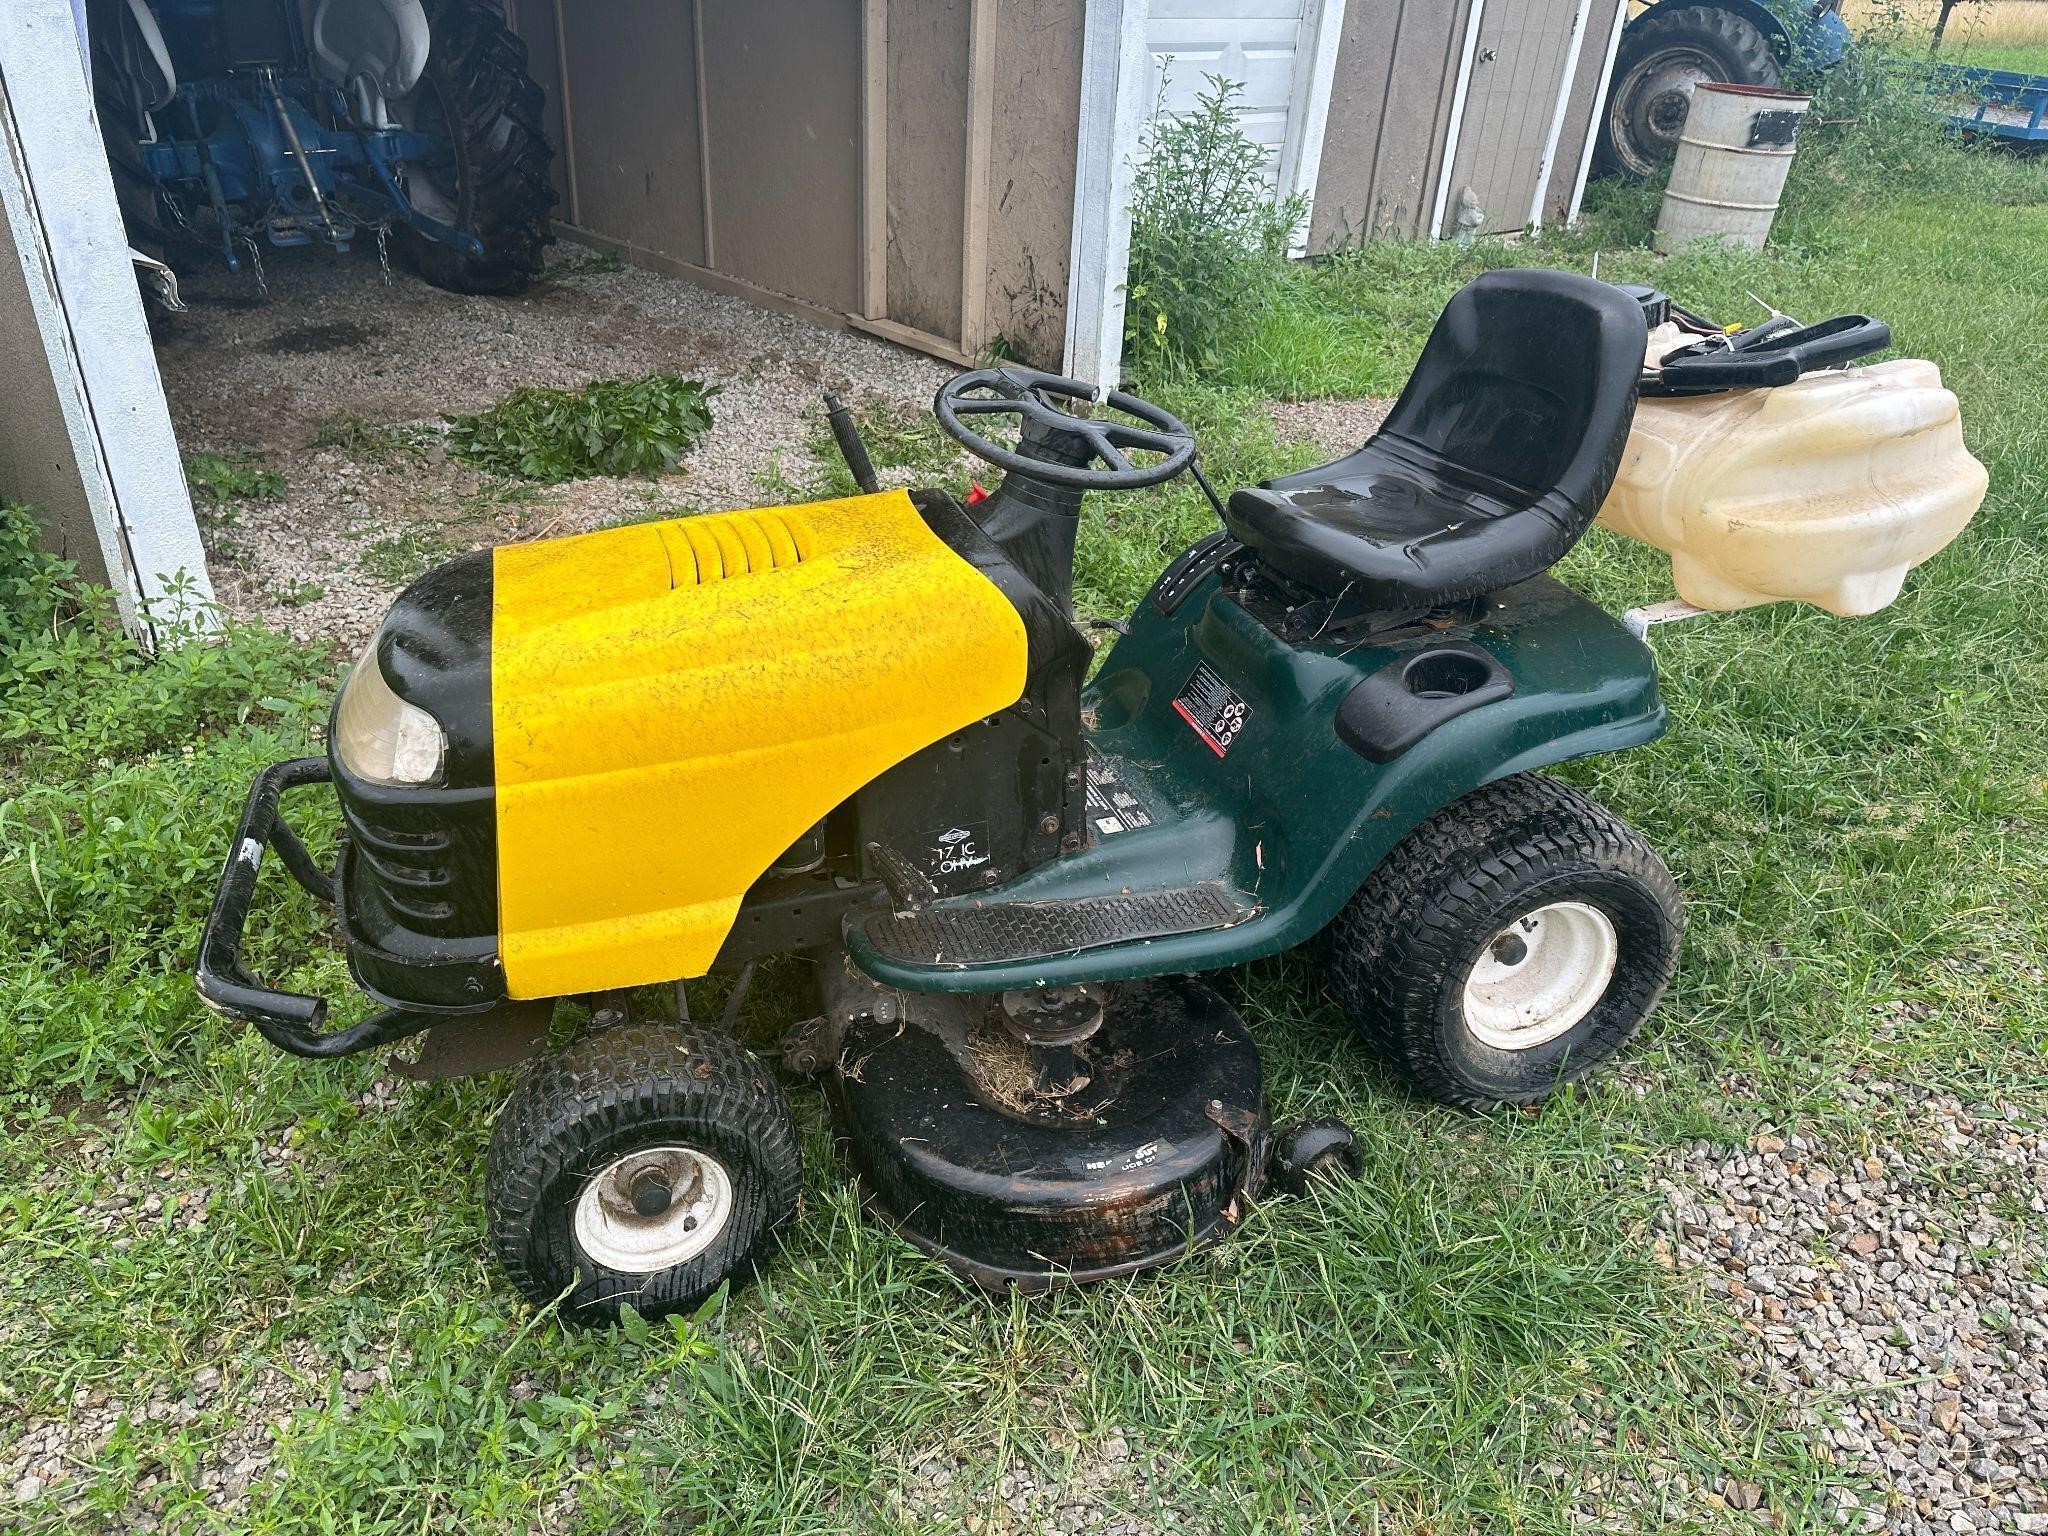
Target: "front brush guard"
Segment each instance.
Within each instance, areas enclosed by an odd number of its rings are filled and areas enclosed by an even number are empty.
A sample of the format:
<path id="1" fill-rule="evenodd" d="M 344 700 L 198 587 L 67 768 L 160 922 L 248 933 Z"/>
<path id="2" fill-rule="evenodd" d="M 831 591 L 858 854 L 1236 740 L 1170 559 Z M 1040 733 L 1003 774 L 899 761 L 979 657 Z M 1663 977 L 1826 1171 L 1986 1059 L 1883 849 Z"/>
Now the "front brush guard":
<path id="1" fill-rule="evenodd" d="M 273 1046 L 301 1057 L 330 1058 L 352 1054 L 412 1035 L 442 1021 L 439 1015 L 391 1007 L 345 1029 L 323 1030 L 329 1006 L 324 999 L 269 988 L 252 979 L 242 967 L 241 948 L 265 848 L 274 847 L 288 872 L 310 894 L 332 907 L 338 904 L 337 880 L 320 869 L 300 839 L 280 815 L 280 799 L 285 790 L 332 780 L 332 771 L 325 757 L 305 757 L 275 764 L 261 772 L 252 784 L 202 937 L 196 969 L 197 991 L 214 1009 L 252 1024 Z"/>

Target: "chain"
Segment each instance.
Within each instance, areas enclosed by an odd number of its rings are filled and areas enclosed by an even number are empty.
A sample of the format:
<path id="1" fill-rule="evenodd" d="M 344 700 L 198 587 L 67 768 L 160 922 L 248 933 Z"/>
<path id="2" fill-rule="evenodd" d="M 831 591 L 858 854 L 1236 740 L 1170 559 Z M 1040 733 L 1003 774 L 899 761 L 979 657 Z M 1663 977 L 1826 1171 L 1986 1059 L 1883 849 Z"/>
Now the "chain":
<path id="1" fill-rule="evenodd" d="M 245 236 L 244 241 L 249 254 L 252 269 L 260 294 L 267 298 L 269 294 L 266 276 L 258 242 L 253 236 Z"/>
<path id="2" fill-rule="evenodd" d="M 392 273 L 388 250 L 389 224 L 380 221 L 376 227 L 377 250 L 381 276 L 385 285 L 390 286 L 392 282 Z"/>

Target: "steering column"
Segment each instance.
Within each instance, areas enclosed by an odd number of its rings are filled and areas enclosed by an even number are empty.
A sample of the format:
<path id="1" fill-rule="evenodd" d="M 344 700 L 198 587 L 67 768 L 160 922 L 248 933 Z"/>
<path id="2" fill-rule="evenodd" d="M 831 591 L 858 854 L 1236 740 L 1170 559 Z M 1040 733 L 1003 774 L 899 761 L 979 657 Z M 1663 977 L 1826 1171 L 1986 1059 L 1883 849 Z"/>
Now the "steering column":
<path id="1" fill-rule="evenodd" d="M 1006 473 L 996 491 L 972 509 L 973 517 L 1033 582 L 1071 618 L 1074 548 L 1082 497 L 1090 490 L 1133 490 L 1167 481 L 1192 464 L 1197 447 L 1192 432 L 1169 412 L 1121 391 L 1102 392 L 1081 381 L 1014 365 L 964 372 L 940 387 L 933 410 L 941 427 L 972 454 Z M 1016 447 L 1001 444 L 967 424 L 967 419 L 1008 417 L 1018 422 Z M 1096 405 L 1099 396 L 1104 415 L 1084 415 L 1062 407 L 1061 400 Z"/>

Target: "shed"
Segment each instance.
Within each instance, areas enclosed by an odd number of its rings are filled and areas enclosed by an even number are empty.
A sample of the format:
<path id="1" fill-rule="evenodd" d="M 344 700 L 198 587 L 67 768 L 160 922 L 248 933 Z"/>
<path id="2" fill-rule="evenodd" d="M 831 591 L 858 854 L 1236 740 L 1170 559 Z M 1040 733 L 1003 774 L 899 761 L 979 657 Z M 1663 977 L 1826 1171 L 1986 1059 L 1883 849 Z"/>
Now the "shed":
<path id="1" fill-rule="evenodd" d="M 619 0 L 598 8 L 561 0 L 511 0 L 511 16 L 547 92 L 564 231 L 646 264 L 836 324 L 850 322 L 955 360 L 971 358 L 999 334 L 1034 357 L 1061 350 L 1083 43 L 1073 0 L 756 0 L 744 6 L 694 0 Z"/>
<path id="2" fill-rule="evenodd" d="M 1513 231 L 1574 216 L 1590 159 L 1589 132 L 1627 9 L 1620 0 L 636 0 L 502 0 L 545 92 L 564 236 L 825 324 L 862 328 L 959 363 L 1001 354 L 1098 381 L 1118 375 L 1131 172 L 1150 114 L 1182 108 L 1210 73 L 1242 83 L 1245 129 L 1266 146 L 1277 195 L 1300 191 L 1312 205 L 1297 248 L 1315 255 L 1357 238 Z M 0 24 L 0 122 L 8 153 L 0 177 L 0 354 L 18 379 L 16 405 L 0 422 L 0 494 L 34 501 L 73 554 L 118 592 L 133 626 L 183 569 L 203 587 L 195 528 L 97 140 L 70 0 L 10 0 Z"/>
<path id="3" fill-rule="evenodd" d="M 1391 5 L 1350 7 L 1325 132 L 1310 238 L 1311 249 L 1325 252 L 1348 239 L 1444 237 L 1460 234 L 1459 208 L 1479 210 L 1470 233 L 1503 234 L 1576 220 L 1590 169 L 1595 122 L 1627 13 L 1627 0 L 1397 0 Z"/>
<path id="4" fill-rule="evenodd" d="M 999 344 L 1006 355 L 1095 378 L 1112 376 L 1120 333 L 1128 174 L 1150 114 L 1186 109 L 1211 74 L 1239 82 L 1244 130 L 1267 149 L 1277 195 L 1306 194 L 1314 210 L 1300 249 L 1320 253 L 1353 238 L 1509 232 L 1575 215 L 1587 167 L 1588 130 L 1625 7 L 1610 0 L 1149 0 L 762 0 L 740 8 L 707 0 L 622 0 L 597 8 L 562 0 L 509 0 L 550 102 L 564 233 L 658 268 L 967 362 Z"/>

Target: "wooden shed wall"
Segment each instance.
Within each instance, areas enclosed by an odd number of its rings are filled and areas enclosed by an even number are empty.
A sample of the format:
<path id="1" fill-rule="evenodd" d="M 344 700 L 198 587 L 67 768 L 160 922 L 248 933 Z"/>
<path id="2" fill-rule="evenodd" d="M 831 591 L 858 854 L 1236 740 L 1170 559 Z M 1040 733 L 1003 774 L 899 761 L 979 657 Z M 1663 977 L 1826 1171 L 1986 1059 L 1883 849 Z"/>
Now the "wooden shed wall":
<path id="1" fill-rule="evenodd" d="M 1395 0 L 1389 4 L 1348 4 L 1334 80 L 1310 232 L 1310 250 L 1324 253 L 1347 241 L 1368 238 L 1412 238 L 1425 236 L 1444 154 L 1453 93 L 1471 0 Z"/>
<path id="2" fill-rule="evenodd" d="M 1012 354 L 1038 367 L 1062 367 L 1080 116 L 1083 31 L 1080 0 L 1001 0 L 993 41 L 993 124 L 985 182 L 987 242 L 983 341 L 1001 337 Z"/>
<path id="3" fill-rule="evenodd" d="M 1484 0 L 1441 228 L 1429 228 L 1441 177 L 1465 38 L 1474 0 L 1394 0 L 1365 4 L 1347 6 L 1310 233 L 1310 250 L 1325 253 L 1349 239 L 1451 234 L 1458 193 L 1469 186 L 1486 214 L 1483 233 L 1512 233 L 1527 223 L 1566 68 L 1572 68 L 1572 84 L 1544 192 L 1544 221 L 1559 222 L 1569 211 L 1583 149 L 1600 90 L 1616 0 Z"/>
<path id="4" fill-rule="evenodd" d="M 1013 355 L 1051 366 L 1060 362 L 1079 110 L 1081 32 L 1078 0 L 752 0 L 740 6 L 698 0 L 609 0 L 597 7 L 566 0 L 507 0 L 548 98 L 547 124 L 557 143 L 558 215 L 573 233 L 618 245 L 628 258 L 801 307 L 820 319 L 866 323 L 940 351 L 972 356 L 1000 337 Z"/>

